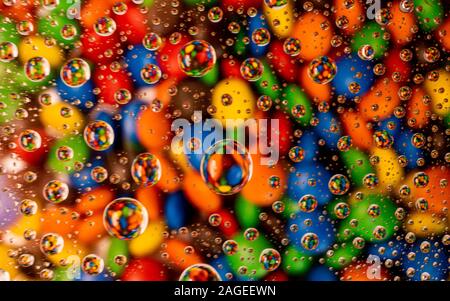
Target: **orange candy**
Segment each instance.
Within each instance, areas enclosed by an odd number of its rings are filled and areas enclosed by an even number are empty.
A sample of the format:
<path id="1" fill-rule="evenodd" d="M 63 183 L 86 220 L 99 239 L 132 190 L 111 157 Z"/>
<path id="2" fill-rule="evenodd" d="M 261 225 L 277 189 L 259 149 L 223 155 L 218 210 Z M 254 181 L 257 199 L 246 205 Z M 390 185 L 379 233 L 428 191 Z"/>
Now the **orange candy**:
<path id="1" fill-rule="evenodd" d="M 11 5 L 5 5 L 3 1 L 0 2 L 0 14 L 2 17 L 6 17 L 15 19 L 17 21 L 25 21 L 23 20 L 33 21 L 33 15 L 32 10 L 33 10 L 35 6 L 34 1 L 30 0 L 25 0 L 27 1 L 18 1 Z"/>
<path id="2" fill-rule="evenodd" d="M 63 236 L 67 234 L 72 233 L 78 226 L 80 222 L 79 220 L 74 220 L 72 217 L 73 210 L 65 210 L 59 205 L 57 206 L 51 205 L 43 211 L 42 229 L 42 233 L 48 233 L 50 232 L 59 234 Z"/>
<path id="3" fill-rule="evenodd" d="M 159 112 L 155 112 L 148 108 L 140 113 L 137 122 L 137 135 L 140 143 L 148 149 L 162 149 L 162 147 L 170 142 L 170 126 L 169 122 L 164 115 L 164 111 Z"/>
<path id="4" fill-rule="evenodd" d="M 168 162 L 162 153 L 155 153 L 160 162 L 162 171 L 161 175 L 161 179 L 159 181 L 156 185 L 161 190 L 166 193 L 170 193 L 175 191 L 179 189 L 180 185 L 180 179 L 179 181 L 181 171 L 169 161 Z"/>
<path id="5" fill-rule="evenodd" d="M 299 77 L 300 85 L 311 98 L 316 103 L 330 100 L 331 94 L 331 89 L 329 84 L 321 84 L 317 83 L 313 80 L 311 78 L 308 74 L 308 66 L 306 65 L 300 68 Z"/>
<path id="6" fill-rule="evenodd" d="M 409 126 L 413 128 L 421 128 L 426 126 L 429 118 L 428 114 L 431 110 L 429 105 L 425 104 L 423 100 L 424 96 L 426 95 L 422 88 L 418 87 L 413 90 L 413 94 L 407 105 L 407 118 Z M 409 121 L 414 120 L 414 123 Z"/>
<path id="7" fill-rule="evenodd" d="M 450 19 L 448 16 L 447 18 L 443 23 L 436 31 L 436 35 L 437 39 L 445 49 L 446 51 L 450 52 Z"/>
<path id="8" fill-rule="evenodd" d="M 81 214 L 85 214 L 89 211 L 95 211 L 93 212 L 103 211 L 106 205 L 111 202 L 114 198 L 114 193 L 107 187 L 103 186 L 93 189 L 93 190 L 82 195 L 79 202 L 75 208 L 77 212 Z"/>
<path id="9" fill-rule="evenodd" d="M 384 281 L 389 280 L 389 274 L 383 266 L 381 262 L 379 265 L 379 274 L 375 273 L 371 273 L 378 265 L 370 265 L 364 262 L 357 262 L 359 263 L 354 263 L 345 268 L 342 273 L 341 280 L 346 281 Z"/>
<path id="10" fill-rule="evenodd" d="M 156 96 L 155 98 L 161 101 L 161 102 L 164 106 L 169 105 L 171 98 L 170 94 L 168 92 L 169 88 L 174 87 L 176 87 L 177 81 L 176 79 L 170 78 L 169 79 L 163 80 L 158 83 L 157 87 L 155 87 L 156 91 Z"/>
<path id="11" fill-rule="evenodd" d="M 194 264 L 201 263 L 202 261 L 201 257 L 196 254 L 198 253 L 186 253 L 185 248 L 189 246 L 189 245 L 179 240 L 171 239 L 166 242 L 166 252 L 167 250 L 169 264 L 174 264 L 180 269 L 185 269 L 190 266 Z"/>
<path id="12" fill-rule="evenodd" d="M 292 36 L 300 40 L 302 47 L 299 57 L 305 60 L 309 61 L 319 56 L 327 54 L 331 47 L 330 41 L 333 35 L 332 25 L 329 22 L 326 17 L 320 14 L 309 12 L 299 17 L 294 29 Z"/>
<path id="13" fill-rule="evenodd" d="M 136 192 L 136 199 L 140 201 L 147 210 L 148 214 L 149 220 L 153 221 L 159 219 L 161 212 L 161 199 L 157 189 L 153 187 L 139 187 Z"/>
<path id="14" fill-rule="evenodd" d="M 427 186 L 422 188 L 417 188 L 412 182 L 412 177 L 408 184 L 411 189 L 411 193 L 414 201 L 420 198 L 424 198 L 427 200 L 429 208 L 428 211 L 436 213 L 444 213 L 449 209 L 448 200 L 450 193 L 450 185 L 446 185 L 441 187 L 441 180 L 450 180 L 450 171 L 444 168 L 438 167 L 430 168 L 424 172 L 429 176 L 429 182 Z"/>
<path id="15" fill-rule="evenodd" d="M 400 100 L 398 95 L 399 85 L 392 80 L 387 78 L 383 78 L 385 79 L 378 80 L 373 86 L 369 92 L 362 97 L 358 107 L 360 113 L 364 118 L 374 120 L 378 119 L 381 120 L 386 118 L 390 116 L 393 112 L 395 108 L 400 104 Z"/>
<path id="16" fill-rule="evenodd" d="M 77 237 L 80 242 L 87 245 L 97 242 L 106 232 L 103 223 L 103 212 L 99 212 L 101 213 L 96 214 L 81 221 L 81 222 L 77 228 Z"/>
<path id="17" fill-rule="evenodd" d="M 362 119 L 359 113 L 351 112 L 346 112 L 341 115 L 341 120 L 344 128 L 347 134 L 351 136 L 353 144 L 357 147 L 363 150 L 366 150 L 370 148 L 372 144 L 372 133 L 366 126 L 366 121 Z"/>
<path id="18" fill-rule="evenodd" d="M 413 13 L 406 13 L 401 11 L 400 6 L 400 1 L 395 1 L 391 7 L 390 11 L 392 15 L 392 21 L 387 25 L 387 29 L 388 29 L 392 36 L 391 40 L 400 45 L 404 45 L 412 40 L 414 34 L 411 29 L 416 25 L 415 18 Z"/>
<path id="19" fill-rule="evenodd" d="M 276 165 L 275 168 L 260 164 L 260 158 L 257 154 L 252 156 L 253 166 L 253 172 L 252 177 L 248 183 L 244 187 L 241 192 L 245 199 L 254 204 L 260 206 L 270 206 L 274 202 L 281 198 L 285 189 L 284 187 L 287 183 L 285 172 L 280 164 Z M 269 179 L 273 176 L 277 176 L 280 178 L 281 186 L 279 187 L 271 187 Z"/>
<path id="20" fill-rule="evenodd" d="M 182 188 L 186 196 L 192 205 L 202 212 L 208 213 L 212 213 L 218 210 L 221 206 L 222 201 L 220 197 L 208 188 L 208 187 L 203 181 L 201 177 L 197 172 L 191 171 L 185 175 Z"/>
<path id="21" fill-rule="evenodd" d="M 343 30 L 346 34 L 351 35 L 357 31 L 361 26 L 363 19 L 360 17 L 364 15 L 364 9 L 363 4 L 359 1 L 354 1 L 354 4 L 350 7 L 346 7 L 346 0 L 334 0 L 335 14 L 335 19 L 338 20 L 345 18 L 348 22 L 347 26 Z"/>
<path id="22" fill-rule="evenodd" d="M 82 25 L 85 27 L 92 27 L 97 20 L 101 17 L 108 15 L 104 12 L 110 11 L 111 6 L 118 1 L 114 0 L 89 0 L 81 7 L 81 16 L 80 20 L 82 20 Z"/>

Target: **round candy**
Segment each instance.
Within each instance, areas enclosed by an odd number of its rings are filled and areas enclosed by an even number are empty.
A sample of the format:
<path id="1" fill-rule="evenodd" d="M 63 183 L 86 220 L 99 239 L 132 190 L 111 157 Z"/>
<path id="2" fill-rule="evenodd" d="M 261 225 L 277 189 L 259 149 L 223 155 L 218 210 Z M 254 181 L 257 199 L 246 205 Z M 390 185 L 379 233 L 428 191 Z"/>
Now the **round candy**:
<path id="1" fill-rule="evenodd" d="M 317 83 L 322 84 L 326 84 L 332 81 L 336 75 L 338 70 L 336 64 L 333 59 L 326 56 L 321 56 L 311 61 L 308 67 L 308 74 L 312 80 L 313 80 Z"/>
<path id="2" fill-rule="evenodd" d="M 301 245 L 304 249 L 309 250 L 314 250 L 318 247 L 319 243 L 319 236 L 314 233 L 310 232 L 305 234 L 304 234 L 301 239 Z"/>
<path id="3" fill-rule="evenodd" d="M 216 62 L 216 54 L 215 50 L 208 42 L 201 40 L 195 40 L 190 42 L 189 42 L 182 47 L 178 55 L 178 59 L 179 65 L 181 69 L 186 75 L 194 77 L 201 77 L 207 74 L 214 66 Z"/>
<path id="4" fill-rule="evenodd" d="M 255 228 L 249 228 L 244 231 L 244 235 L 245 239 L 249 241 L 253 241 L 257 239 L 259 236 L 259 231 Z"/>
<path id="5" fill-rule="evenodd" d="M 263 95 L 259 97 L 256 104 L 258 109 L 259 109 L 262 111 L 269 111 L 272 106 L 272 101 L 271 97 L 270 97 L 266 95 Z"/>
<path id="6" fill-rule="evenodd" d="M 377 147 L 384 149 L 388 149 L 391 148 L 394 142 L 394 138 L 393 137 L 388 131 L 384 130 L 380 131 L 375 131 L 373 135 L 373 138 Z"/>
<path id="7" fill-rule="evenodd" d="M 305 157 L 305 152 L 303 148 L 299 146 L 295 146 L 291 148 L 288 154 L 290 159 L 294 162 L 297 163 L 302 161 Z"/>
<path id="8" fill-rule="evenodd" d="M 296 56 L 300 53 L 301 49 L 301 42 L 299 39 L 290 37 L 285 40 L 283 44 L 283 49 L 285 53 L 291 56 Z"/>
<path id="9" fill-rule="evenodd" d="M 349 190 L 350 186 L 350 182 L 347 177 L 341 174 L 334 174 L 330 179 L 328 183 L 328 187 L 331 193 L 335 195 L 342 195 L 346 193 Z"/>
<path id="10" fill-rule="evenodd" d="M 108 176 L 108 172 L 107 169 L 102 166 L 97 166 L 93 168 L 92 168 L 90 173 L 91 177 L 95 182 L 100 183 L 106 180 Z"/>
<path id="11" fill-rule="evenodd" d="M 112 35 L 116 30 L 116 23 L 112 18 L 105 16 L 98 19 L 97 20 L 94 25 L 94 29 L 95 33 L 99 35 L 104 37 Z"/>
<path id="12" fill-rule="evenodd" d="M 147 227 L 148 221 L 148 214 L 146 208 L 137 200 L 130 198 L 122 197 L 124 198 L 119 198 L 113 201 L 106 206 L 103 216 L 103 222 L 106 229 L 109 234 L 121 240 L 130 240 L 135 238 L 142 234 Z"/>
<path id="13" fill-rule="evenodd" d="M 35 57 L 30 59 L 26 62 L 26 63 L 24 68 L 26 77 L 31 81 L 34 82 L 39 82 L 45 79 L 50 73 L 51 67 L 50 69 L 50 64 L 46 58 L 42 57 Z"/>
<path id="14" fill-rule="evenodd" d="M 241 76 L 245 79 L 249 81 L 256 81 L 260 79 L 264 71 L 264 66 L 261 61 L 255 58 L 249 58 L 242 62 L 240 69 Z"/>
<path id="15" fill-rule="evenodd" d="M 81 265 L 82 269 L 86 274 L 91 275 L 93 276 L 98 275 L 103 272 L 104 266 L 104 260 L 100 257 L 97 255 L 93 254 L 89 254 L 82 259 Z"/>
<path id="16" fill-rule="evenodd" d="M 157 34 L 152 32 L 145 35 L 145 36 L 143 39 L 142 43 L 145 48 L 151 51 L 155 51 L 159 49 L 160 48 L 162 44 L 162 40 L 160 36 Z"/>
<path id="17" fill-rule="evenodd" d="M 0 61 L 3 62 L 9 62 L 17 58 L 18 54 L 18 50 L 17 46 L 14 43 L 6 41 L 1 43 L 0 44 Z"/>
<path id="18" fill-rule="evenodd" d="M 179 281 L 222 281 L 222 280 L 218 272 L 211 266 L 207 264 L 194 264 L 185 269 L 181 274 L 179 278 Z"/>
<path id="19" fill-rule="evenodd" d="M 348 204 L 343 202 L 338 202 L 334 208 L 334 212 L 337 218 L 342 219 L 344 219 L 349 216 L 350 212 L 350 208 Z"/>
<path id="20" fill-rule="evenodd" d="M 69 192 L 69 188 L 67 184 L 58 180 L 54 180 L 50 181 L 44 186 L 43 191 L 43 195 L 45 199 L 46 200 L 52 203 L 59 203 L 67 199 Z"/>
<path id="21" fill-rule="evenodd" d="M 358 55 L 361 59 L 366 60 L 371 60 L 374 58 L 375 52 L 372 46 L 370 45 L 364 45 L 360 47 L 358 51 Z"/>
<path id="22" fill-rule="evenodd" d="M 91 77 L 90 68 L 88 64 L 83 59 L 79 58 L 75 58 L 68 61 L 61 67 L 60 76 L 63 82 L 68 86 L 74 88 L 79 87 L 86 83 Z"/>
<path id="23" fill-rule="evenodd" d="M 284 7 L 288 4 L 288 0 L 264 0 L 264 3 L 270 8 L 276 8 L 276 9 Z"/>
<path id="24" fill-rule="evenodd" d="M 216 23 L 220 22 L 222 20 L 223 16 L 223 11 L 220 7 L 216 6 L 217 7 L 212 7 L 208 12 L 208 18 L 211 22 Z"/>
<path id="25" fill-rule="evenodd" d="M 373 189 L 378 186 L 379 181 L 378 178 L 375 173 L 368 173 L 368 174 L 364 176 L 363 180 L 363 184 L 368 188 Z"/>
<path id="26" fill-rule="evenodd" d="M 138 185 L 147 186 L 152 186 L 156 184 L 160 180 L 162 173 L 162 169 L 160 161 L 157 157 L 150 153 L 142 153 L 137 156 L 134 160 L 131 167 L 131 174 L 133 179 Z"/>
<path id="27" fill-rule="evenodd" d="M 231 255 L 235 254 L 238 250 L 238 245 L 236 241 L 232 240 L 228 240 L 224 242 L 222 246 L 222 249 L 225 255 Z"/>
<path id="28" fill-rule="evenodd" d="M 337 147 L 340 151 L 345 152 L 349 151 L 352 145 L 352 140 L 350 136 L 344 136 L 340 137 L 337 143 Z"/>
<path id="29" fill-rule="evenodd" d="M 99 120 L 95 120 L 97 121 L 90 122 L 86 127 L 84 131 L 84 139 L 88 146 L 93 149 L 97 151 L 103 151 L 108 149 L 114 142 L 114 132 L 111 126 L 106 122 Z"/>
<path id="30" fill-rule="evenodd" d="M 43 253 L 47 255 L 52 255 L 59 254 L 62 250 L 64 247 L 64 240 L 59 234 L 53 233 L 48 233 L 43 236 L 42 237 L 40 241 L 40 248 Z"/>
<path id="31" fill-rule="evenodd" d="M 280 253 L 276 250 L 272 248 L 267 248 L 262 251 L 259 258 L 259 262 L 262 264 L 263 268 L 267 271 L 273 271 L 277 269 L 281 263 L 281 257 Z"/>
<path id="32" fill-rule="evenodd" d="M 27 152 L 33 152 L 40 148 L 42 144 L 42 140 L 40 134 L 34 130 L 28 129 L 20 133 L 19 138 L 19 144 L 22 149 Z"/>
<path id="33" fill-rule="evenodd" d="M 413 178 L 413 182 L 416 188 L 423 188 L 427 186 L 429 182 L 429 176 L 424 172 L 419 172 L 415 174 Z"/>
<path id="34" fill-rule="evenodd" d="M 270 32 L 265 28 L 256 28 L 252 33 L 252 40 L 256 45 L 261 46 L 265 46 L 269 44 L 270 40 Z"/>
<path id="35" fill-rule="evenodd" d="M 36 202 L 32 200 L 26 199 L 24 200 L 22 200 L 19 207 L 21 213 L 26 216 L 30 216 L 36 214 L 37 210 L 38 210 L 38 206 Z"/>
<path id="36" fill-rule="evenodd" d="M 314 211 L 317 207 L 318 203 L 316 198 L 312 195 L 311 194 L 307 194 L 303 196 L 302 196 L 298 202 L 298 205 L 301 211 L 306 212 L 310 212 Z"/>
<path id="37" fill-rule="evenodd" d="M 209 216 L 209 222 L 211 226 L 215 227 L 219 226 L 222 222 L 222 217 L 221 215 L 217 213 L 214 213 Z"/>
<path id="38" fill-rule="evenodd" d="M 143 81 L 148 84 L 155 84 L 161 79 L 162 73 L 161 69 L 156 65 L 154 64 L 146 64 L 141 70 L 140 74 Z"/>
<path id="39" fill-rule="evenodd" d="M 252 160 L 245 147 L 236 141 L 229 139 L 225 139 L 217 142 L 207 149 L 206 152 L 202 158 L 200 166 L 201 175 L 203 180 L 211 190 L 220 195 L 228 195 L 237 193 L 245 186 L 252 176 Z"/>

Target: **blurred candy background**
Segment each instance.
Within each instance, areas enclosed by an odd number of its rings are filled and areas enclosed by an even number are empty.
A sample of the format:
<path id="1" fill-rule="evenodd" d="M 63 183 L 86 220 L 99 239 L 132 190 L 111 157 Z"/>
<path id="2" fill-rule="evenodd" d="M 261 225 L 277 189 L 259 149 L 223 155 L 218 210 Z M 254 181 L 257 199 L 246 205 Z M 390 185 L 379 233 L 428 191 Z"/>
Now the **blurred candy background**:
<path id="1" fill-rule="evenodd" d="M 374 1 L 375 8 L 361 0 L 308 1 L 296 0 L 0 0 L 0 184 L 0 280 L 89 280 L 93 281 L 136 280 L 300 280 L 323 281 L 370 280 L 448 280 L 450 242 L 448 201 L 450 113 L 450 8 L 448 0 L 412 0 Z M 246 152 L 238 156 L 223 155 L 220 150 L 248 147 L 231 140 L 216 141 L 212 154 L 186 154 L 186 150 L 200 147 L 207 134 L 195 130 L 181 153 L 170 144 L 177 133 L 171 129 L 171 122 L 182 117 L 195 124 L 195 111 L 201 111 L 203 119 L 214 118 L 222 122 L 228 119 L 279 120 L 279 130 L 269 138 L 280 154 L 280 159 L 269 166 L 261 164 L 263 154 Z"/>

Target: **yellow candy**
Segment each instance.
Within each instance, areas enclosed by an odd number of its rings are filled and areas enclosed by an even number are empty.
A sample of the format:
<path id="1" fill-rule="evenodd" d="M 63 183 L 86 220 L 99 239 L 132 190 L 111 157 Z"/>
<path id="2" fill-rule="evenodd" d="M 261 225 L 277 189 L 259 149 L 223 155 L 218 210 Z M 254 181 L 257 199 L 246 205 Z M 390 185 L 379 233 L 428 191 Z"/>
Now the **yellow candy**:
<path id="1" fill-rule="evenodd" d="M 1 269 L 9 273 L 10 279 L 13 280 L 20 272 L 18 268 L 16 268 L 17 264 L 17 262 L 13 259 L 8 256 L 8 250 L 10 249 L 8 246 L 0 244 L 0 269 Z"/>
<path id="2" fill-rule="evenodd" d="M 407 230 L 413 232 L 416 236 L 421 237 L 428 237 L 431 235 L 438 236 L 445 231 L 447 225 L 443 218 L 437 215 L 433 216 L 432 214 L 428 213 L 412 213 L 408 218 L 409 222 L 405 223 Z"/>
<path id="3" fill-rule="evenodd" d="M 385 188 L 390 185 L 395 187 L 402 179 L 404 174 L 403 170 L 398 161 L 396 153 L 391 149 L 383 149 L 375 147 L 371 150 L 371 154 L 378 157 L 380 161 L 375 167 L 379 181 L 379 186 L 381 189 Z"/>
<path id="4" fill-rule="evenodd" d="M 19 219 L 9 230 L 14 234 L 18 236 L 23 237 L 25 230 L 30 229 L 34 230 L 38 233 L 42 223 L 40 222 L 41 214 L 38 210 L 36 214 L 28 216 L 24 216 L 20 218 Z"/>
<path id="5" fill-rule="evenodd" d="M 279 8 L 270 8 L 266 5 L 264 5 L 264 13 L 267 19 L 273 33 L 280 38 L 284 38 L 289 37 L 292 31 L 294 23 L 294 20 L 292 4 L 289 0 L 289 2 L 286 6 Z"/>
<path id="6" fill-rule="evenodd" d="M 432 81 L 428 78 L 425 82 L 425 88 L 428 94 L 432 99 L 432 107 L 434 112 L 439 115 L 444 117 L 450 113 L 450 105 L 449 101 L 450 97 L 450 72 L 449 72 L 442 69 L 436 71 L 440 74 L 436 81 Z"/>
<path id="7" fill-rule="evenodd" d="M 50 105 L 42 106 L 42 110 L 40 115 L 41 121 L 46 128 L 50 131 L 50 134 L 56 137 L 60 137 L 74 133 L 74 131 L 80 131 L 83 129 L 84 121 L 82 115 L 76 107 L 74 107 L 67 103 L 63 102 L 56 102 Z M 62 116 L 60 110 L 64 108 L 70 108 L 71 112 L 71 116 Z"/>
<path id="8" fill-rule="evenodd" d="M 132 240 L 129 245 L 129 250 L 132 255 L 136 257 L 142 257 L 148 255 L 152 253 L 159 248 L 163 240 L 163 232 L 165 227 L 163 222 L 159 221 L 154 222 L 150 222 L 145 232 L 138 237 Z"/>
<path id="9" fill-rule="evenodd" d="M 241 79 L 234 78 L 230 79 L 224 79 L 216 85 L 212 95 L 212 104 L 215 106 L 216 110 L 214 117 L 221 120 L 223 126 L 226 125 L 225 119 L 231 119 L 235 120 L 239 119 L 243 120 L 253 116 L 255 105 L 255 100 L 251 88 L 248 83 Z M 238 120 L 235 125 L 239 125 Z M 225 99 L 229 100 L 226 102 L 223 100 Z"/>
<path id="10" fill-rule="evenodd" d="M 177 142 L 179 143 L 172 143 L 171 146 L 169 153 L 170 158 L 175 164 L 181 168 L 183 172 L 189 171 L 192 168 L 185 153 L 183 149 L 183 140 L 181 140 Z"/>
<path id="11" fill-rule="evenodd" d="M 49 46 L 45 45 L 45 39 L 41 37 L 31 37 L 22 39 L 19 45 L 19 57 L 22 63 L 26 62 L 30 59 L 34 57 L 42 57 L 46 58 L 52 67 L 58 67 L 62 62 L 64 58 L 61 49 L 57 45 Z"/>
<path id="12" fill-rule="evenodd" d="M 84 256 L 88 254 L 84 246 L 76 242 L 76 240 L 69 239 L 66 237 L 64 237 L 64 247 L 60 253 L 53 255 L 47 256 L 50 261 L 56 265 L 61 266 L 73 266 L 74 268 L 80 263 Z"/>

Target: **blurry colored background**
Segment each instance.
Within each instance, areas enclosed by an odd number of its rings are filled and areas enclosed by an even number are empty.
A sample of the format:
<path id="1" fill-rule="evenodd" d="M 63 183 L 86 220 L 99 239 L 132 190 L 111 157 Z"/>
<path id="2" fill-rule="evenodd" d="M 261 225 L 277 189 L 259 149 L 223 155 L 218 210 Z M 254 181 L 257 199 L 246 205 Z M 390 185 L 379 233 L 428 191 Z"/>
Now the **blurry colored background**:
<path id="1" fill-rule="evenodd" d="M 301 280 L 324 281 L 357 280 L 448 280 L 450 240 L 448 200 L 450 113 L 450 29 L 449 2 L 444 0 L 411 0 L 375 1 L 374 7 L 358 0 L 311 1 L 277 0 L 93 0 L 83 1 L 53 0 L 0 0 L 0 184 L 0 280 L 90 280 L 94 281 L 133 280 Z M 194 124 L 193 111 L 201 111 L 203 119 L 214 118 L 222 122 L 228 119 L 279 120 L 279 130 L 269 136 L 281 157 L 269 167 L 260 163 L 262 154 L 248 153 L 230 157 L 219 152 L 230 141 L 219 141 L 213 154 L 187 154 L 187 150 L 201 145 L 207 133 L 193 130 L 188 144 L 179 153 L 171 143 L 177 132 L 170 128 L 172 121 L 182 117 Z M 259 138 L 259 132 L 246 132 Z"/>

